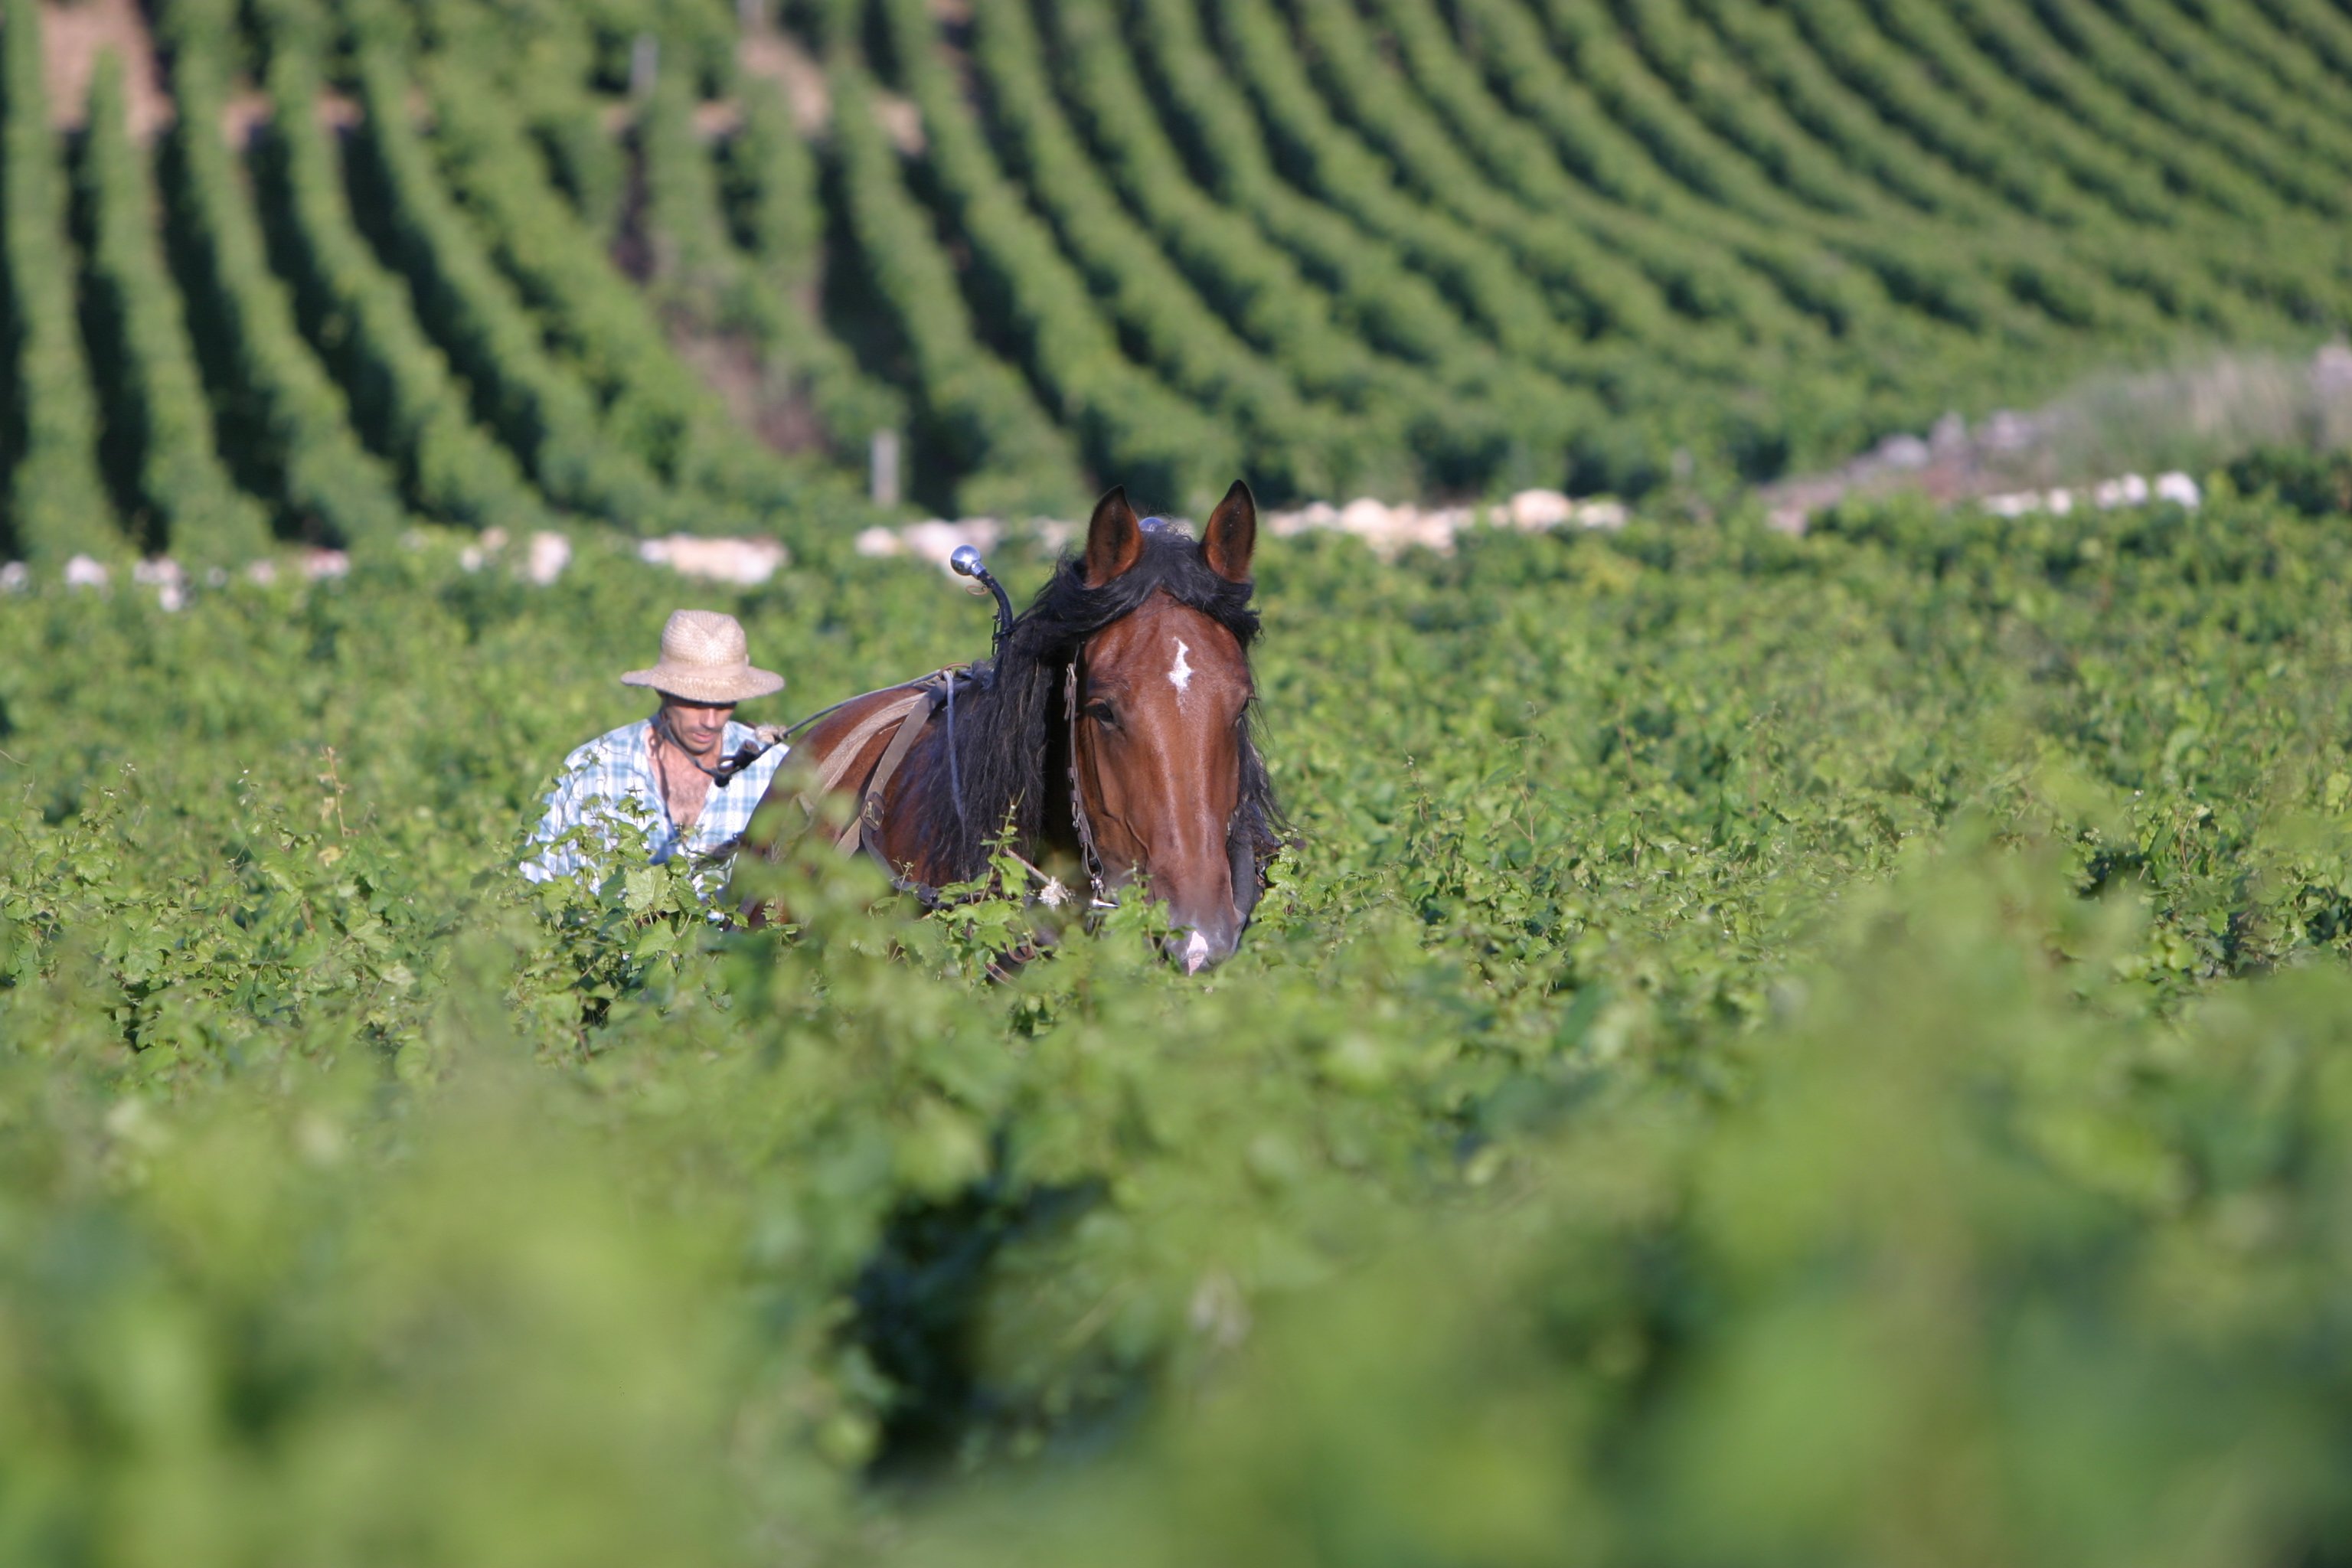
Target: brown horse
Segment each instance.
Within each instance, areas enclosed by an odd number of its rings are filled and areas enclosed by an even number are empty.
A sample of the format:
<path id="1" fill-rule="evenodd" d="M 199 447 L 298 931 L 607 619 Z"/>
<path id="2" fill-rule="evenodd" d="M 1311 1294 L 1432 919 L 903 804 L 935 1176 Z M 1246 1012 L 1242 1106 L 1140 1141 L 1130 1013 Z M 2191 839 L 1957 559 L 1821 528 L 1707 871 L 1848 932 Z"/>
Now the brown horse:
<path id="1" fill-rule="evenodd" d="M 1110 490 L 1093 509 L 1083 554 L 1064 561 L 1028 608 L 1013 622 L 992 667 L 952 671 L 866 694 L 821 717 L 799 743 L 822 791 L 855 797 L 856 811 L 839 845 L 873 855 L 900 885 L 932 899 L 942 887 L 984 876 L 993 847 L 1003 841 L 1034 865 L 1082 868 L 1099 906 L 1134 884 L 1166 904 L 1178 932 L 1168 942 L 1170 956 L 1193 973 L 1231 955 L 1252 913 L 1280 834 L 1280 815 L 1250 731 L 1255 689 L 1246 651 L 1259 628 L 1250 600 L 1256 515 L 1251 492 L 1237 481 L 1210 515 L 1200 541 L 1158 518 L 1139 518 L 1120 488 Z M 746 843 L 772 855 L 778 812 L 763 805 Z"/>

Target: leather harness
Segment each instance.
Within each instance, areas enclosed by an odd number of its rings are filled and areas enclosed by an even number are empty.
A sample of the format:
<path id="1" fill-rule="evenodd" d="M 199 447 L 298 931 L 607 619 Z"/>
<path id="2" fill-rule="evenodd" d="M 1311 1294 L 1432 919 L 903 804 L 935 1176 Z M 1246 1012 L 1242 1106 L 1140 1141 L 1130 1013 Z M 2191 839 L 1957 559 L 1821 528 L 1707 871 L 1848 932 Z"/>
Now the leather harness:
<path id="1" fill-rule="evenodd" d="M 889 784 L 937 715 L 952 710 L 955 685 L 975 679 L 969 667 L 954 666 L 937 670 L 905 688 L 902 694 L 864 716 L 831 752 L 802 803 L 814 819 L 817 800 L 842 785 L 862 752 L 878 733 L 896 726 L 890 742 L 858 791 L 856 814 L 835 837 L 835 847 L 845 855 L 864 851 L 884 870 L 895 887 L 933 902 L 938 890 L 908 877 L 887 858 L 879 840 L 883 803 Z M 1118 907 L 1117 889 L 1105 871 L 1087 808 L 1078 760 L 1080 655 L 1069 660 L 1064 684 L 1065 714 L 1069 738 L 1068 775 L 1073 825 L 1089 881 L 1090 907 L 1098 911 Z M 1239 834 L 1238 811 L 1226 826 L 1234 904 L 1244 923 L 1250 919 L 1261 891 L 1261 866 L 1256 846 Z"/>
<path id="2" fill-rule="evenodd" d="M 862 849 L 873 858 L 898 887 L 930 899 L 936 891 L 903 876 L 884 854 L 877 837 L 883 798 L 893 778 L 938 711 L 952 681 L 971 679 L 963 667 L 948 667 L 909 684 L 900 694 L 865 715 L 831 752 L 801 803 L 814 819 L 820 798 L 840 787 L 870 742 L 887 729 L 896 729 L 887 747 L 858 790 L 856 814 L 834 839 L 837 849 L 846 855 Z"/>

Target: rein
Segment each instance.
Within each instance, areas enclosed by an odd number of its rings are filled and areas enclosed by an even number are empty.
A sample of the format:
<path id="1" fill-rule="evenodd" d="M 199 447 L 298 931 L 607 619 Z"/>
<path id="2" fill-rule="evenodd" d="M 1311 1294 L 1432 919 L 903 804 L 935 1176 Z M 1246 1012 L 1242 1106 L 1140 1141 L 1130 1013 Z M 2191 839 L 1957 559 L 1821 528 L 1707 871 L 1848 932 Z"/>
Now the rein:
<path id="1" fill-rule="evenodd" d="M 1079 719 L 1077 695 L 1084 648 L 1078 650 L 1066 667 L 1063 695 L 1069 752 L 1067 766 L 1073 826 L 1088 877 L 1090 910 L 1102 911 L 1118 908 L 1117 891 L 1105 870 L 1085 801 L 1077 754 Z M 930 901 L 937 900 L 937 889 L 901 875 L 888 861 L 870 834 L 879 825 L 873 814 L 881 792 L 932 714 L 909 713 L 899 720 L 897 737 L 862 791 L 859 814 L 841 840 L 843 848 L 861 847 L 881 864 L 896 887 Z M 950 668 L 926 679 L 938 684 L 934 712 L 943 716 L 950 794 L 960 821 L 966 818 L 955 745 L 955 692 L 962 679 L 973 679 L 968 671 Z M 1234 898 L 1244 919 L 1256 900 L 1256 866 L 1254 849 L 1247 845 L 1229 849 L 1236 867 Z M 858 699 L 853 697 L 791 727 L 795 731 Z M 1247 869 L 1247 892 L 1244 890 L 1241 868 Z M 748 745 L 738 755 L 755 754 Z M 1228 825 L 1228 843 L 1232 844 L 1233 823 Z M 1051 879 L 1029 868 L 1051 887 Z"/>
<path id="2" fill-rule="evenodd" d="M 749 742 L 732 756 L 721 759 L 717 767 L 705 766 L 677 738 L 670 727 L 665 708 L 657 710 L 651 722 L 652 732 L 668 749 L 698 772 L 709 778 L 717 787 L 724 788 L 735 775 L 748 767 L 773 742 L 757 746 Z"/>
<path id="3" fill-rule="evenodd" d="M 1114 889 L 1108 888 L 1085 804 L 1085 793 L 1080 774 L 1078 757 L 1079 714 L 1077 695 L 1084 652 L 1083 645 L 1074 652 L 1066 668 L 1064 694 L 1068 751 L 1068 770 L 1073 823 L 1089 879 L 1090 909 L 1108 910 L 1118 907 Z"/>
<path id="4" fill-rule="evenodd" d="M 656 714 L 657 726 L 666 740 L 694 766 L 710 778 L 719 787 L 725 787 L 733 778 L 757 763 L 766 752 L 803 731 L 868 694 L 863 692 L 830 705 L 786 726 L 762 725 L 753 727 L 754 737 L 713 767 L 705 767 L 667 733 L 667 725 Z"/>
<path id="5" fill-rule="evenodd" d="M 996 660 L 983 665 L 945 668 L 908 685 L 916 689 L 903 702 L 870 715 L 832 752 L 814 784 L 800 799 L 814 816 L 816 797 L 839 784 L 851 763 L 886 725 L 893 734 L 879 761 L 857 790 L 857 811 L 835 841 L 840 851 L 871 856 L 896 887 L 934 905 L 940 891 L 912 878 L 888 859 L 879 837 L 881 798 L 932 720 L 943 719 L 946 784 L 956 821 L 970 832 L 957 742 L 957 689 L 968 680 L 985 688 L 994 677 Z M 1087 645 L 1080 639 L 1066 662 L 1062 693 L 1072 827 L 1087 873 L 1090 913 L 1119 908 L 1119 887 L 1107 870 L 1087 805 L 1079 757 L 1081 721 L 1079 697 Z M 1245 793 L 1224 825 L 1234 907 L 1245 925 L 1262 894 L 1263 857 L 1254 836 L 1243 831 L 1250 804 Z M 750 742 L 713 769 L 690 760 L 721 786 L 773 747 L 825 718 L 878 693 L 866 692 L 845 699 L 784 727 L 761 726 Z M 1016 854 L 1013 857 L 1043 884 L 1045 902 L 1058 906 L 1065 895 L 1060 882 Z M 958 564 L 958 571 L 989 584 L 1006 610 L 1003 593 L 984 573 Z M 999 625 L 1000 658 L 1010 626 Z"/>

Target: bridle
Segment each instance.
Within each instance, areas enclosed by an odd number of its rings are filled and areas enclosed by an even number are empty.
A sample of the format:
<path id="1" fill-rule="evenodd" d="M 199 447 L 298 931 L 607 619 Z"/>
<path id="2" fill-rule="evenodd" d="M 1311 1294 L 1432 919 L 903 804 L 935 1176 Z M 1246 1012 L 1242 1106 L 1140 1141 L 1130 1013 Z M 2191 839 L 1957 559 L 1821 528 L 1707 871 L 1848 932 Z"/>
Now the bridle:
<path id="1" fill-rule="evenodd" d="M 871 834 L 879 822 L 874 812 L 881 788 L 933 716 L 943 714 L 950 790 L 959 819 L 965 816 L 953 735 L 956 687 L 965 679 L 986 683 L 993 671 L 987 667 L 948 667 L 927 677 L 921 684 L 932 687 L 931 710 L 898 720 L 899 734 L 863 789 L 858 817 L 839 843 L 845 850 L 862 848 L 879 863 L 895 886 L 931 902 L 938 891 L 908 878 L 890 863 Z M 1079 694 L 1085 649 L 1081 641 L 1065 667 L 1064 699 L 1072 824 L 1088 879 L 1090 913 L 1118 909 L 1119 887 L 1106 870 L 1087 809 L 1078 758 Z M 840 710 L 874 694 L 864 693 L 826 707 L 787 726 L 757 726 L 753 739 L 713 767 L 705 767 L 669 735 L 666 720 L 656 714 L 656 728 L 693 765 L 722 787 L 774 746 Z M 1247 799 L 1239 800 L 1225 826 L 1234 906 L 1243 924 L 1247 925 L 1260 899 L 1262 868 L 1267 858 L 1244 829 Z M 1042 872 L 1034 872 L 1046 885 L 1046 900 L 1057 902 L 1056 885 Z M 984 573 L 966 573 L 996 586 Z"/>
<path id="2" fill-rule="evenodd" d="M 1078 739 L 1081 716 L 1078 699 L 1084 655 L 1083 643 L 1074 651 L 1066 668 L 1064 689 L 1068 755 L 1067 767 L 1073 824 L 1089 880 L 1090 910 L 1099 911 L 1118 908 L 1118 886 L 1112 884 L 1105 871 L 1085 802 L 1085 791 L 1078 758 Z M 1225 827 L 1234 907 L 1244 926 L 1250 921 L 1260 894 L 1261 862 L 1257 848 L 1242 832 L 1246 800 L 1238 800 Z"/>
<path id="3" fill-rule="evenodd" d="M 1067 764 L 1073 824 L 1089 880 L 1090 910 L 1104 910 L 1118 908 L 1117 891 L 1106 876 L 1086 805 L 1078 756 L 1079 720 L 1078 697 L 1083 655 L 1083 643 L 1074 652 L 1066 667 L 1064 690 L 1068 756 Z"/>

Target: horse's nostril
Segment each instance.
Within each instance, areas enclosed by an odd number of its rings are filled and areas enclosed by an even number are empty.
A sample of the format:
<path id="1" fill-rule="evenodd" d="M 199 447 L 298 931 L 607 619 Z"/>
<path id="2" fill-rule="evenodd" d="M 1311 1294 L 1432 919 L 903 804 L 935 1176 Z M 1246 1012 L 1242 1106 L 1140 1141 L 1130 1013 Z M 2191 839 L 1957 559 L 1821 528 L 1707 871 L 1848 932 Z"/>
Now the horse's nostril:
<path id="1" fill-rule="evenodd" d="M 1167 938 L 1162 948 L 1170 960 L 1180 965 L 1187 975 L 1197 974 L 1231 956 L 1234 943 L 1216 939 L 1198 929 L 1188 929 Z"/>

